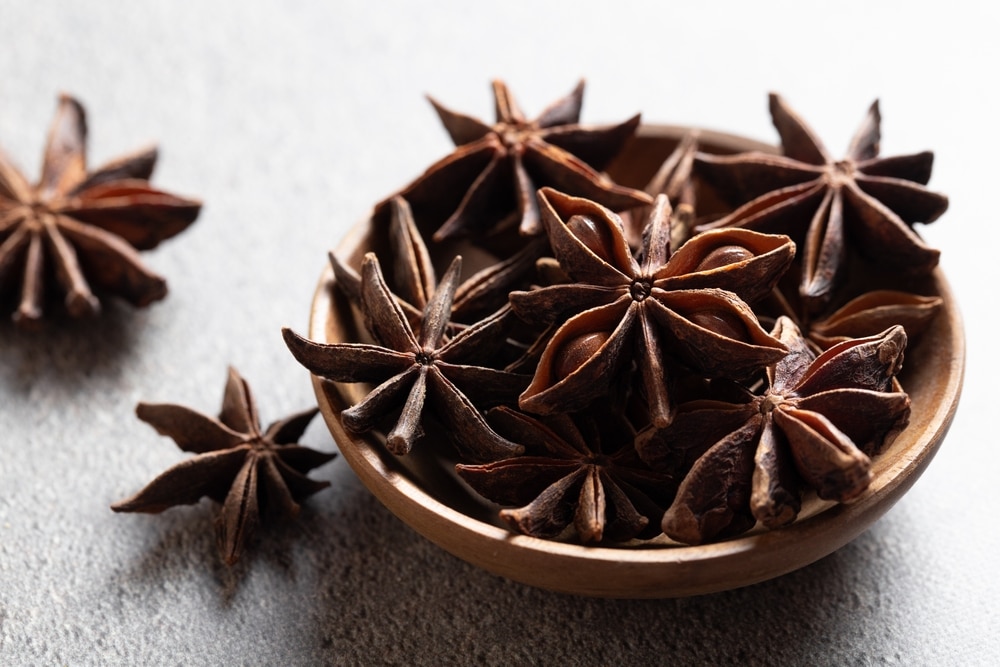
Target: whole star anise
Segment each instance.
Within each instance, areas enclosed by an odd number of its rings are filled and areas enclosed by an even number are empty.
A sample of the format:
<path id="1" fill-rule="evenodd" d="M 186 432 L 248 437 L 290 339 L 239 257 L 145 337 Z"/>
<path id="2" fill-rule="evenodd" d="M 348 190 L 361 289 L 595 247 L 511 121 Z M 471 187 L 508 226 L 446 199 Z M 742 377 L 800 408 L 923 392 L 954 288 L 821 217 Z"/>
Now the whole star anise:
<path id="1" fill-rule="evenodd" d="M 461 268 L 461 257 L 456 257 L 427 303 L 419 329 L 415 331 L 386 284 L 376 256 L 370 252 L 363 260 L 361 278 L 361 304 L 369 330 L 377 344 L 358 343 L 320 344 L 302 337 L 287 328 L 283 330 L 284 340 L 295 358 L 313 374 L 337 382 L 381 382 L 359 403 L 342 412 L 344 427 L 356 434 L 377 429 L 386 419 L 395 421 L 386 438 L 386 447 L 397 456 L 408 453 L 422 432 L 426 404 L 450 429 L 458 449 L 477 461 L 518 454 L 523 449 L 496 434 L 484 420 L 478 409 L 512 400 L 525 385 L 528 378 L 481 365 L 504 341 L 510 313 L 507 307 L 447 338 L 446 333 L 450 319 L 451 308 Z"/>
<path id="2" fill-rule="evenodd" d="M 314 408 L 282 419 L 261 430 L 257 407 L 248 384 L 234 369 L 230 367 L 220 416 L 216 419 L 180 405 L 140 403 L 136 409 L 137 416 L 154 427 L 161 434 L 171 437 L 181 449 L 196 455 L 165 471 L 132 497 L 115 503 L 110 508 L 116 512 L 158 513 L 176 505 L 193 504 L 207 496 L 223 505 L 216 523 L 218 542 L 224 561 L 231 565 L 240 558 L 256 529 L 262 514 L 273 510 L 287 518 L 297 516 L 303 499 L 330 485 L 307 477 L 308 471 L 333 459 L 337 455 L 320 452 L 295 443 L 318 411 Z"/>
<path id="3" fill-rule="evenodd" d="M 178 197 L 153 188 L 149 182 L 157 155 L 154 147 L 123 157 L 88 173 L 86 165 L 86 122 L 83 107 L 73 98 L 63 94 L 50 130 L 39 182 L 33 187 L 0 150 L 0 292 L 14 291 L 18 282 L 13 273 L 20 271 L 20 302 L 13 319 L 24 326 L 42 319 L 46 290 L 57 286 L 65 295 L 65 308 L 76 318 L 96 313 L 100 306 L 94 291 L 112 293 L 140 307 L 166 296 L 166 280 L 144 267 L 136 250 L 147 250 L 182 231 L 197 218 L 202 204 L 195 200 Z"/>
<path id="4" fill-rule="evenodd" d="M 848 502 L 864 491 L 870 482 L 870 457 L 893 438 L 907 423 L 911 405 L 906 394 L 898 390 L 893 380 L 901 367 L 906 340 L 902 327 L 895 326 L 875 336 L 838 343 L 817 357 L 790 319 L 781 317 L 772 332 L 789 350 L 787 356 L 767 368 L 767 383 L 756 395 L 745 391 L 742 404 L 703 399 L 681 405 L 671 425 L 666 430 L 648 429 L 637 438 L 637 451 L 654 469 L 673 468 L 685 449 L 697 455 L 663 520 L 663 530 L 669 537 L 692 545 L 745 532 L 759 520 L 768 529 L 790 524 L 799 513 L 803 489 L 813 489 L 821 499 Z"/>
<path id="5" fill-rule="evenodd" d="M 539 187 L 549 186 L 597 201 L 618 211 L 650 202 L 646 194 L 617 184 L 599 172 L 620 150 L 639 124 L 639 115 L 619 125 L 592 127 L 579 124 L 584 85 L 582 80 L 570 95 L 553 103 L 534 120 L 527 121 L 504 82 L 493 81 L 497 121 L 492 125 L 448 109 L 434 100 L 430 100 L 456 146 L 455 151 L 430 167 L 418 178 L 398 193 L 411 203 L 419 220 L 428 217 L 443 221 L 433 236 L 438 241 L 462 235 L 492 233 L 516 225 L 524 235 L 536 235 L 542 232 L 535 193 Z M 376 206 L 375 216 L 385 212 L 390 199 Z"/>
<path id="6" fill-rule="evenodd" d="M 879 157 L 880 115 L 877 101 L 872 104 L 844 159 L 835 160 L 812 131 L 778 94 L 770 95 L 770 112 L 782 142 L 783 156 L 752 152 L 729 156 L 697 155 L 695 171 L 729 198 L 744 205 L 713 223 L 700 226 L 698 230 L 738 227 L 764 232 L 789 234 L 798 244 L 802 267 L 799 291 L 813 312 L 825 305 L 840 277 L 848 243 L 875 261 L 903 270 L 925 272 L 937 265 L 939 252 L 927 246 L 911 228 L 914 222 L 934 222 L 947 208 L 949 199 L 924 187 L 930 178 L 933 159 L 931 152 L 891 157 Z"/>
<path id="7" fill-rule="evenodd" d="M 513 528 L 533 537 L 556 538 L 572 523 L 581 542 L 622 541 L 643 535 L 649 537 L 659 534 L 660 520 L 676 486 L 668 476 L 651 471 L 637 456 L 633 445 L 634 431 L 625 419 L 598 409 L 589 413 L 573 415 L 562 414 L 537 418 L 503 407 L 491 411 L 488 417 L 497 430 L 514 442 L 524 445 L 527 454 L 480 465 L 456 465 L 457 473 L 480 494 L 494 502 L 522 507 L 500 510 L 500 518 Z"/>
<path id="8" fill-rule="evenodd" d="M 638 257 L 634 257 L 626 241 L 621 217 L 595 203 L 544 188 L 538 193 L 551 246 L 563 270 L 575 281 L 509 295 L 515 314 L 532 324 L 550 325 L 568 316 L 545 346 L 532 381 L 519 400 L 521 409 L 540 414 L 577 411 L 605 394 L 619 373 L 634 356 L 654 422 L 662 427 L 669 423 L 671 410 L 666 360 L 672 360 L 708 376 L 743 377 L 782 357 L 787 349 L 763 330 L 745 300 L 753 301 L 768 293 L 793 258 L 794 247 L 787 237 L 760 234 L 742 229 L 700 234 L 672 254 L 670 244 L 671 208 L 665 196 L 658 197 L 649 216 Z"/>

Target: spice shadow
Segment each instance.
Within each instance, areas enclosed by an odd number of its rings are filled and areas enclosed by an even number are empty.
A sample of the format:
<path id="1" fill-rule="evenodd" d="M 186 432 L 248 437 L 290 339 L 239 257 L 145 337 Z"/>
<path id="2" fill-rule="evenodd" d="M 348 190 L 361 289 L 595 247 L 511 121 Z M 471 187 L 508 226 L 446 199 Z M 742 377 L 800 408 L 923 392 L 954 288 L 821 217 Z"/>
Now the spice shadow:
<path id="1" fill-rule="evenodd" d="M 13 391 L 26 391 L 42 378 L 78 379 L 119 375 L 136 349 L 137 344 L 148 324 L 149 313 L 131 308 L 124 304 L 113 301 L 102 303 L 102 313 L 95 318 L 79 320 L 58 315 L 42 324 L 37 330 L 20 329 L 9 320 L 0 322 L 0 349 L 4 350 L 0 363 L 0 380 Z M 75 392 L 78 388 L 68 384 L 67 392 Z"/>
<path id="2" fill-rule="evenodd" d="M 816 664 L 818 646 L 824 648 L 823 660 L 833 664 L 864 660 L 857 647 L 876 644 L 864 639 L 885 631 L 888 616 L 905 616 L 908 601 L 900 592 L 913 584 L 897 579 L 902 560 L 920 557 L 906 550 L 906 526 L 892 514 L 842 549 L 808 567 L 773 580 L 745 588 L 699 597 L 657 600 L 592 599 L 548 592 L 494 576 L 458 560 L 407 528 L 372 498 L 359 504 L 339 523 L 352 526 L 352 532 L 341 530 L 325 554 L 317 599 L 316 658 L 332 662 L 373 655 L 386 662 L 449 663 L 449 658 L 482 664 L 540 663 L 635 664 L 650 664 L 683 655 L 685 664 Z"/>

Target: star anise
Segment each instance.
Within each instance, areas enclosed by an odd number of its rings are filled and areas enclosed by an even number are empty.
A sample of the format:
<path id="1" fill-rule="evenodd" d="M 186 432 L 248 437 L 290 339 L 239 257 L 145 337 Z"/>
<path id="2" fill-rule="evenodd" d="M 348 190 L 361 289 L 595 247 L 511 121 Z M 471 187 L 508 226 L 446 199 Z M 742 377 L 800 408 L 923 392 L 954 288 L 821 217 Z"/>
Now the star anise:
<path id="1" fill-rule="evenodd" d="M 790 319 L 781 317 L 772 333 L 790 350 L 787 356 L 767 368 L 767 383 L 758 394 L 745 393 L 742 404 L 703 399 L 681 405 L 672 424 L 665 430 L 650 429 L 640 434 L 636 445 L 641 457 L 656 469 L 672 468 L 685 449 L 699 455 L 681 483 L 675 499 L 663 518 L 663 530 L 670 538 L 694 545 L 747 531 L 758 521 L 770 529 L 791 523 L 799 513 L 803 488 L 814 489 L 820 499 L 847 502 L 861 494 L 869 485 L 871 457 L 907 425 L 911 402 L 893 381 L 901 366 L 907 336 L 897 325 L 875 336 L 838 343 L 817 357 Z"/>
<path id="2" fill-rule="evenodd" d="M 390 200 L 391 217 L 388 234 L 392 258 L 392 290 L 400 307 L 413 327 L 418 327 L 424 311 L 437 285 L 437 279 L 431 255 L 414 220 L 411 208 L 404 198 L 395 197 Z M 490 264 L 465 280 L 457 286 L 453 300 L 450 326 L 460 329 L 496 311 L 507 303 L 509 292 L 525 282 L 537 259 L 546 248 L 544 241 L 540 239 L 526 242 L 523 248 L 508 258 Z M 361 276 L 331 252 L 330 260 L 338 288 L 356 303 L 360 303 L 362 288 Z"/>
<path id="3" fill-rule="evenodd" d="M 282 333 L 293 356 L 313 374 L 337 382 L 381 382 L 359 403 L 342 412 L 344 427 L 355 434 L 376 430 L 385 419 L 396 420 L 386 438 L 386 447 L 396 455 L 407 454 L 423 431 L 425 404 L 451 429 L 458 449 L 477 461 L 518 454 L 523 449 L 496 434 L 483 418 L 478 409 L 512 400 L 525 385 L 528 378 L 477 364 L 485 362 L 504 341 L 509 319 L 507 307 L 445 339 L 462 259 L 457 256 L 427 302 L 419 329 L 415 330 L 386 284 L 377 257 L 371 252 L 364 257 L 361 278 L 361 303 L 369 330 L 377 344 L 357 343 L 320 344 L 304 338 L 286 328 Z"/>
<path id="4" fill-rule="evenodd" d="M 673 208 L 671 226 L 671 247 L 678 248 L 690 237 L 695 221 L 695 214 L 697 201 L 695 184 L 692 176 L 694 159 L 698 148 L 698 131 L 686 132 L 675 148 L 664 161 L 643 190 L 653 198 L 661 194 L 666 195 Z M 640 247 L 644 223 L 649 211 L 649 207 L 639 207 L 622 216 L 626 223 L 627 237 L 632 248 Z"/>
<path id="5" fill-rule="evenodd" d="M 216 523 L 218 542 L 224 561 L 231 565 L 240 558 L 256 529 L 263 514 L 273 511 L 287 518 L 297 516 L 303 499 L 328 486 L 329 482 L 310 479 L 306 473 L 336 457 L 295 443 L 318 411 L 314 408 L 276 421 L 262 431 L 255 401 L 248 385 L 235 369 L 230 367 L 220 416 L 216 419 L 179 405 L 139 403 L 136 410 L 137 416 L 154 427 L 161 434 L 171 437 L 181 449 L 196 455 L 166 470 L 135 495 L 112 505 L 114 512 L 159 513 L 173 506 L 196 503 L 205 495 L 223 504 Z"/>
<path id="6" fill-rule="evenodd" d="M 399 193 L 411 203 L 419 219 L 426 217 L 443 221 L 433 236 L 436 242 L 462 235 L 492 233 L 517 225 L 524 235 L 536 235 L 542 232 L 535 193 L 539 187 L 550 186 L 597 201 L 618 211 L 648 203 L 648 197 L 642 192 L 617 185 L 600 171 L 621 149 L 640 123 L 638 114 L 622 124 L 594 127 L 579 124 L 584 86 L 582 80 L 570 95 L 553 103 L 534 120 L 527 121 L 504 82 L 493 81 L 497 121 L 492 125 L 448 109 L 434 100 L 430 100 L 456 146 L 455 151 L 433 165 Z M 389 204 L 388 199 L 375 208 L 375 216 L 381 215 Z"/>
<path id="7" fill-rule="evenodd" d="M 671 208 L 665 196 L 658 197 L 651 211 L 637 258 L 630 252 L 620 217 L 596 203 L 543 188 L 539 196 L 550 244 L 564 271 L 576 282 L 511 293 L 511 304 L 517 315 L 532 324 L 547 326 L 571 316 L 556 330 L 541 356 L 531 384 L 520 397 L 521 409 L 540 414 L 577 411 L 604 394 L 634 354 L 654 423 L 664 427 L 670 420 L 671 408 L 666 360 L 673 360 L 708 376 L 743 377 L 784 356 L 786 348 L 762 329 L 746 302 L 766 295 L 793 259 L 794 249 L 788 237 L 765 235 L 745 230 L 727 230 L 699 235 L 672 254 L 670 244 Z"/>
<path id="8" fill-rule="evenodd" d="M 818 315 L 811 315 L 795 305 L 799 300 L 788 297 L 786 292 L 777 287 L 764 305 L 776 312 L 792 319 L 806 337 L 821 349 L 826 349 L 837 343 L 854 338 L 860 338 L 875 335 L 895 325 L 903 326 L 911 343 L 917 339 L 930 325 L 943 305 L 943 300 L 936 296 L 926 296 L 905 291 L 889 289 L 878 289 L 864 292 L 836 308 L 829 308 Z"/>
<path id="9" fill-rule="evenodd" d="M 48 136 L 40 180 L 33 187 L 0 150 L 0 292 L 16 290 L 15 272 L 20 272 L 20 302 L 13 319 L 20 324 L 29 324 L 42 319 L 46 288 L 58 286 L 65 295 L 65 307 L 72 317 L 96 314 L 100 304 L 93 290 L 114 294 L 140 307 L 166 296 L 166 281 L 143 266 L 136 250 L 150 249 L 187 228 L 199 215 L 201 203 L 156 190 L 149 183 L 157 155 L 154 147 L 121 158 L 88 173 L 86 166 L 86 122 L 83 108 L 75 99 L 63 94 Z"/>
<path id="10" fill-rule="evenodd" d="M 572 416 L 565 414 L 536 418 L 502 407 L 491 411 L 487 417 L 499 432 L 525 447 L 526 455 L 480 465 L 456 465 L 457 473 L 480 494 L 496 503 L 522 507 L 500 510 L 500 518 L 513 528 L 533 537 L 556 538 L 572 523 L 581 542 L 622 541 L 639 536 L 652 537 L 659 533 L 659 522 L 675 487 L 668 476 L 652 472 L 637 456 L 633 445 L 634 431 L 625 419 L 599 410 Z"/>
<path id="11" fill-rule="evenodd" d="M 911 228 L 914 222 L 934 222 L 947 208 L 949 199 L 924 187 L 930 178 L 933 160 L 932 152 L 892 157 L 879 157 L 880 117 L 877 101 L 871 105 L 843 160 L 835 160 L 812 131 L 778 94 L 770 95 L 770 111 L 782 142 L 783 156 L 752 152 L 729 156 L 697 155 L 696 172 L 742 206 L 715 222 L 700 226 L 698 230 L 739 227 L 770 233 L 786 233 L 797 242 L 802 267 L 799 290 L 813 312 L 824 306 L 840 277 L 849 243 L 876 261 L 906 271 L 925 272 L 937 265 L 939 252 L 927 246 Z"/>

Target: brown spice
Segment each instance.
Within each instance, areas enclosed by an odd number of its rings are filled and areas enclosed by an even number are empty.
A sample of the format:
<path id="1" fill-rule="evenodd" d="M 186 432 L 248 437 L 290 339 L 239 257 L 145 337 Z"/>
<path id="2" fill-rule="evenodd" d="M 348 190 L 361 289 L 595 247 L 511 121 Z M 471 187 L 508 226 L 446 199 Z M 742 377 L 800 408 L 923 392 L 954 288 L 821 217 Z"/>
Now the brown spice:
<path id="1" fill-rule="evenodd" d="M 223 504 L 216 524 L 219 547 L 225 562 L 232 566 L 244 552 L 264 513 L 273 509 L 286 518 L 297 516 L 303 499 L 330 485 L 307 477 L 308 471 L 333 459 L 337 455 L 323 453 L 295 443 L 318 411 L 314 408 L 277 421 L 261 431 L 256 404 L 248 384 L 234 369 L 230 367 L 221 411 L 218 420 L 180 405 L 139 403 L 136 410 L 138 417 L 175 441 L 180 448 L 196 455 L 163 472 L 136 495 L 111 505 L 115 512 L 159 513 L 173 506 L 196 503 L 205 495 Z"/>
<path id="2" fill-rule="evenodd" d="M 806 337 L 821 349 L 826 349 L 837 343 L 854 338 L 861 338 L 874 335 L 896 325 L 904 327 L 909 341 L 914 342 L 928 328 L 943 305 L 943 300 L 936 296 L 925 296 L 899 290 L 879 289 L 863 292 L 837 308 L 830 309 L 814 317 L 791 304 L 799 300 L 788 298 L 783 290 L 776 288 L 765 306 L 792 319 Z"/>
<path id="3" fill-rule="evenodd" d="M 569 193 L 593 199 L 617 211 L 648 203 L 650 199 L 642 192 L 617 185 L 600 171 L 621 149 L 640 123 L 638 115 L 621 124 L 597 127 L 583 126 L 579 122 L 584 86 L 582 80 L 569 95 L 553 103 L 534 120 L 527 120 L 503 81 L 493 81 L 497 121 L 492 125 L 448 109 L 434 100 L 430 100 L 456 146 L 455 151 L 430 167 L 417 179 L 397 193 L 411 203 L 419 220 L 432 219 L 441 224 L 433 235 L 436 242 L 458 236 L 491 234 L 516 226 L 524 235 L 536 235 L 542 232 L 535 192 L 541 186 L 554 186 Z M 384 215 L 392 198 L 376 206 L 375 216 Z"/>
<path id="4" fill-rule="evenodd" d="M 512 399 L 526 385 L 526 377 L 480 365 L 504 342 L 510 314 L 508 307 L 446 339 L 453 300 L 461 268 L 461 258 L 457 256 L 425 306 L 419 328 L 415 330 L 386 285 L 377 258 L 369 252 L 361 267 L 361 304 L 369 330 L 378 344 L 349 343 L 328 345 L 312 342 L 285 328 L 284 339 L 295 358 L 315 375 L 338 382 L 380 382 L 362 401 L 341 413 L 345 427 L 353 433 L 364 433 L 380 427 L 386 420 L 395 422 L 385 439 L 388 449 L 399 456 L 408 453 L 423 431 L 425 404 L 450 428 L 457 448 L 475 461 L 520 453 L 522 448 L 501 438 L 487 424 L 478 410 Z"/>
<path id="5" fill-rule="evenodd" d="M 820 498 L 846 503 L 865 490 L 870 480 L 870 456 L 890 441 L 908 423 L 910 399 L 893 384 L 902 363 L 907 334 L 898 325 L 876 336 L 842 342 L 817 356 L 790 319 L 780 317 L 772 333 L 790 350 L 787 356 L 767 368 L 767 383 L 757 395 L 742 391 L 742 403 L 700 399 L 680 406 L 674 422 L 666 429 L 648 428 L 636 442 L 640 456 L 656 469 L 674 468 L 680 460 L 695 458 L 663 520 L 663 531 L 670 537 L 692 545 L 745 532 L 759 520 L 770 529 L 792 522 L 800 510 L 802 489 L 814 489 Z"/>
<path id="6" fill-rule="evenodd" d="M 674 492 L 671 477 L 649 470 L 638 458 L 633 446 L 634 430 L 624 418 L 595 406 L 587 414 L 534 417 L 506 408 L 496 408 L 488 416 L 500 433 L 525 447 L 525 455 L 481 465 L 457 465 L 458 474 L 480 494 L 497 503 L 522 507 L 501 510 L 500 518 L 513 528 L 533 537 L 556 538 L 572 523 L 581 542 L 622 541 L 639 536 L 651 537 L 658 533 L 663 510 Z"/>
<path id="7" fill-rule="evenodd" d="M 770 95 L 771 114 L 782 141 L 784 156 L 753 152 L 729 156 L 697 155 L 694 170 L 741 207 L 719 220 L 699 227 L 697 231 L 733 227 L 790 235 L 797 244 L 802 269 L 799 290 L 811 313 L 824 307 L 839 281 L 849 245 L 877 261 L 905 271 L 927 272 L 937 265 L 939 252 L 927 246 L 911 228 L 914 222 L 933 222 L 948 208 L 947 198 L 924 187 L 930 178 L 934 155 L 930 152 L 879 158 L 880 116 L 877 101 L 871 105 L 843 160 L 835 160 L 813 132 L 779 95 Z"/>
<path id="8" fill-rule="evenodd" d="M 408 202 L 400 196 L 390 199 L 391 218 L 388 232 L 392 259 L 392 290 L 400 307 L 413 327 L 418 329 L 422 315 L 437 284 L 437 280 L 431 255 L 417 226 Z M 536 260 L 545 248 L 543 239 L 525 241 L 524 247 L 507 259 L 494 262 L 466 279 L 456 287 L 449 326 L 455 329 L 461 329 L 507 305 L 509 291 L 526 285 Z M 330 260 L 338 288 L 356 304 L 360 304 L 362 288 L 360 275 L 331 252 Z"/>
<path id="9" fill-rule="evenodd" d="M 665 359 L 686 365 L 710 376 L 744 377 L 783 356 L 786 348 L 762 329 L 743 298 L 752 300 L 768 293 L 793 257 L 793 246 L 787 238 L 734 230 L 704 234 L 672 253 L 669 246 L 671 209 L 664 195 L 659 197 L 649 217 L 637 259 L 626 244 L 622 220 L 604 207 L 545 188 L 538 193 L 551 246 L 564 272 L 576 282 L 510 294 L 511 304 L 518 316 L 534 325 L 548 326 L 570 315 L 547 343 L 531 383 L 519 400 L 522 409 L 542 415 L 579 410 L 606 393 L 635 350 L 643 388 L 650 405 L 651 420 L 663 427 L 669 422 L 672 408 Z M 717 249 L 736 246 L 748 252 L 733 263 L 717 262 Z"/>
<path id="10" fill-rule="evenodd" d="M 32 186 L 0 150 L 0 292 L 14 291 L 20 282 L 20 303 L 12 318 L 20 325 L 30 325 L 43 319 L 46 289 L 57 286 L 64 295 L 65 308 L 73 318 L 93 315 L 100 309 L 95 291 L 114 294 L 137 306 L 144 306 L 167 295 L 166 280 L 144 267 L 136 250 L 148 250 L 182 231 L 197 218 L 202 204 L 195 200 L 178 197 L 153 188 L 149 182 L 158 155 L 152 147 L 118 159 L 90 172 L 86 166 L 86 121 L 83 107 L 74 98 L 63 94 L 50 129 L 39 182 Z M 20 270 L 20 281 L 14 274 Z"/>
<path id="11" fill-rule="evenodd" d="M 697 192 L 693 175 L 693 166 L 698 147 L 698 131 L 690 131 L 683 136 L 676 147 L 664 161 L 643 190 L 653 198 L 665 194 L 672 207 L 671 236 L 671 247 L 678 248 L 692 235 L 697 207 Z M 643 228 L 649 212 L 649 207 L 641 207 L 623 215 L 630 245 L 634 248 L 640 247 Z"/>
<path id="12" fill-rule="evenodd" d="M 772 96 L 772 112 L 787 154 L 698 155 L 696 136 L 683 139 L 646 186 L 649 198 L 623 212 L 548 186 L 537 191 L 523 159 L 558 118 L 577 123 L 582 87 L 531 123 L 524 120 L 504 85 L 496 83 L 498 122 L 494 127 L 435 105 L 459 148 L 401 192 L 379 204 L 372 222 L 376 249 L 389 268 L 388 285 L 374 254 L 365 258 L 360 273 L 331 256 L 336 282 L 364 314 L 375 345 L 349 343 L 321 346 L 285 331 L 289 348 L 310 371 L 333 381 L 377 383 L 367 397 L 341 415 L 353 433 L 382 429 L 390 452 L 409 452 L 427 418 L 438 417 L 458 439 L 459 474 L 483 496 L 507 506 L 499 517 L 516 530 L 539 537 L 565 537 L 570 524 L 582 542 L 652 537 L 661 529 L 674 539 L 697 544 L 742 533 L 757 523 L 772 529 L 796 520 L 804 492 L 844 503 L 868 486 L 871 459 L 907 422 L 910 402 L 896 380 L 907 338 L 900 324 L 918 331 L 941 305 L 939 299 L 905 291 L 920 287 L 909 271 L 927 271 L 938 258 L 909 227 L 938 217 L 948 200 L 923 188 L 930 176 L 931 154 L 878 158 L 878 105 L 874 105 L 844 160 L 836 162 L 782 99 Z M 456 247 L 488 244 L 500 259 L 458 287 Z M 843 280 L 843 259 L 866 253 L 887 256 L 891 281 L 869 260 L 874 281 Z M 717 222 L 692 229 L 703 193 L 706 209 L 717 213 L 719 193 L 745 205 Z M 508 300 L 524 326 L 514 331 L 503 305 L 505 293 L 529 279 L 533 262 L 538 286 L 513 290 Z M 527 353 L 501 372 L 512 333 Z M 517 221 L 528 235 L 544 227 L 546 237 L 493 236 Z M 797 262 L 791 238 L 761 231 L 787 231 L 808 252 Z M 428 246 L 420 233 L 437 227 L 436 240 L 468 237 Z M 789 268 L 792 298 L 775 288 Z M 454 261 L 440 282 L 433 269 Z M 774 326 L 771 335 L 760 326 L 758 315 Z M 481 392 L 491 381 L 499 389 L 486 397 Z M 440 394 L 447 379 L 457 394 Z M 547 240 L 553 256 L 539 258 Z M 806 337 L 830 349 L 821 353 Z"/>

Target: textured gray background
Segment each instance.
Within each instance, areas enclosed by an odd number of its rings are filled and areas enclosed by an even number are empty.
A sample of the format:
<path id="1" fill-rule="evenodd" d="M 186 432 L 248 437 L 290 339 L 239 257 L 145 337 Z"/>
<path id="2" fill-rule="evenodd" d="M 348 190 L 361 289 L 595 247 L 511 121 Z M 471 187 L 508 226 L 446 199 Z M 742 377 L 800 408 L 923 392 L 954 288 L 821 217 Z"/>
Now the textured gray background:
<path id="1" fill-rule="evenodd" d="M 93 164 L 153 140 L 163 148 L 156 184 L 206 200 L 203 216 L 188 232 L 146 256 L 150 265 L 170 278 L 171 296 L 143 312 L 111 305 L 102 319 L 28 335 L 0 322 L 0 664 L 104 664 L 529 663 L 988 664 L 999 656 L 996 492 L 1000 458 L 993 426 L 996 362 L 991 353 L 998 228 L 996 200 L 998 11 L 939 2 L 934 13 L 914 3 L 810 3 L 687 3 L 585 7 L 579 3 L 436 3 L 433 10 L 399 2 L 73 2 L 0 0 L 0 141 L 10 156 L 34 175 L 58 91 L 78 95 L 89 110 Z M 586 77 L 585 121 L 608 122 L 642 111 L 648 120 L 719 128 L 774 142 L 766 107 L 767 91 L 781 91 L 839 153 L 873 97 L 882 98 L 885 155 L 934 148 L 938 158 L 931 186 L 952 196 L 951 210 L 924 235 L 944 252 L 943 263 L 966 316 L 970 359 L 962 407 L 942 451 L 912 491 L 880 522 L 849 546 L 806 569 L 750 588 L 700 598 L 658 601 L 587 600 L 531 589 L 470 567 L 423 540 L 379 505 L 340 459 L 314 473 L 334 486 L 309 502 L 299 522 L 263 532 L 257 553 L 230 571 L 219 563 L 210 526 L 214 508 L 205 503 L 155 516 L 113 516 L 107 505 L 137 489 L 183 454 L 132 415 L 137 400 L 176 401 L 213 413 L 219 405 L 227 363 L 236 365 L 254 385 L 266 420 L 315 403 L 305 372 L 293 362 L 279 338 L 282 324 L 305 330 L 311 293 L 328 248 L 376 201 L 409 180 L 451 146 L 422 94 L 431 93 L 452 108 L 491 118 L 490 78 L 505 77 L 530 115 Z M 318 421 L 303 440 L 327 451 L 336 446 Z"/>

